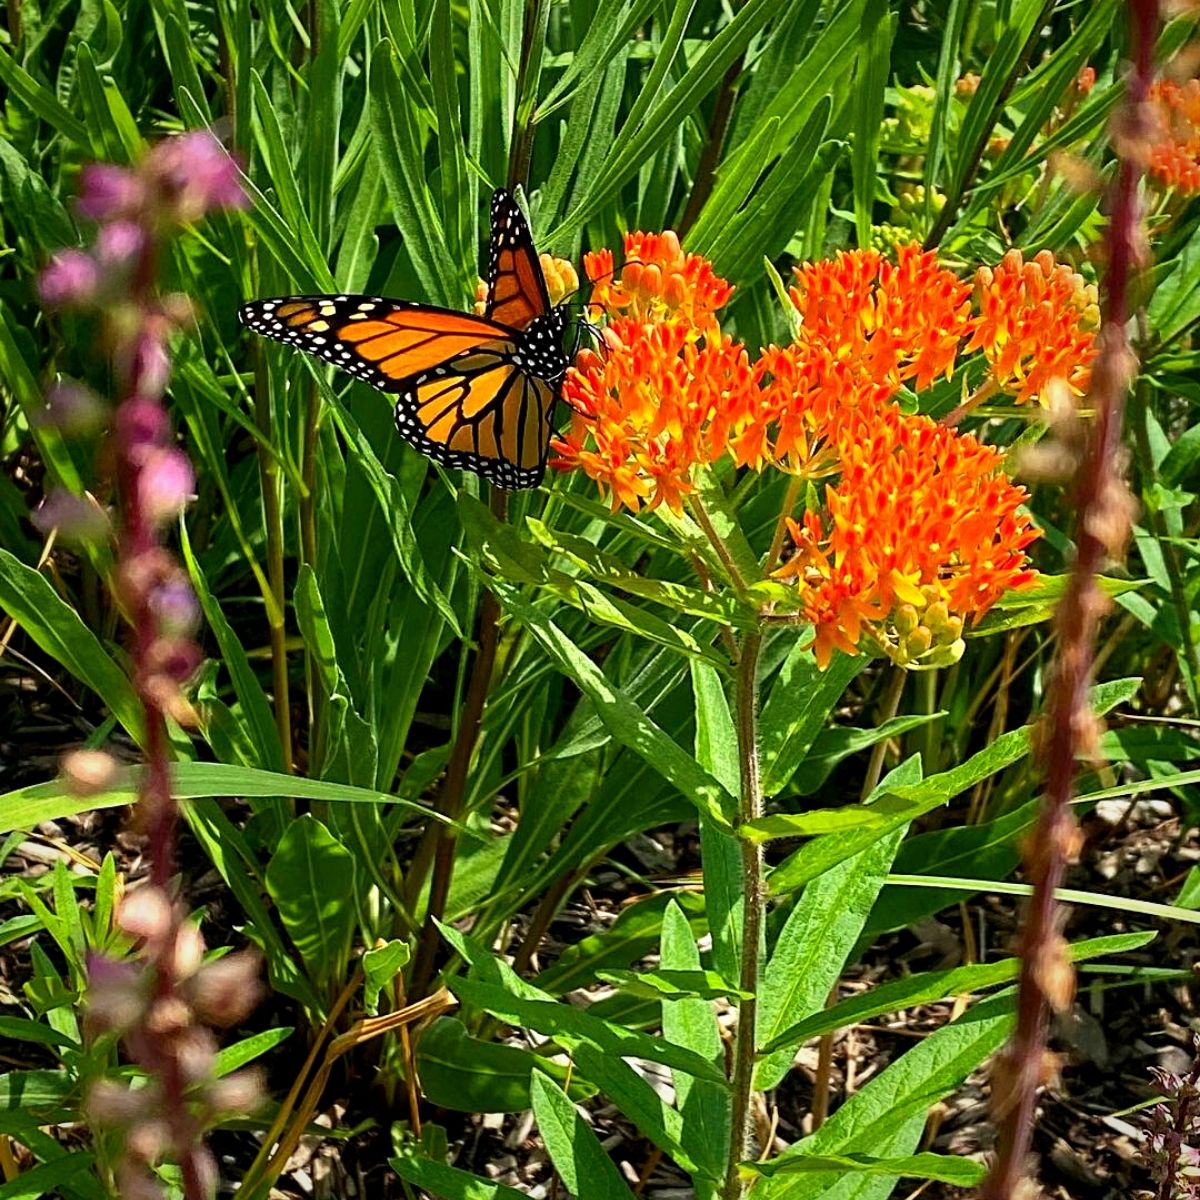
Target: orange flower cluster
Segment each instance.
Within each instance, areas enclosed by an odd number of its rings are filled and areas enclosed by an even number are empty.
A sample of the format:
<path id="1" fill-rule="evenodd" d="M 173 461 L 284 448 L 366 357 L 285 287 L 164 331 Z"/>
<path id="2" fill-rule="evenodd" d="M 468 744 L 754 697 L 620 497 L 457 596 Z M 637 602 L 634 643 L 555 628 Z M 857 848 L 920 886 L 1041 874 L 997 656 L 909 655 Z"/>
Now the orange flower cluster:
<path id="1" fill-rule="evenodd" d="M 673 232 L 660 235 L 633 234 L 626 237 L 626 261 L 618 277 L 613 273 L 611 251 L 587 255 L 584 269 L 596 285 L 591 302 L 611 313 L 603 332 L 603 352 L 583 351 L 564 383 L 564 397 L 576 414 L 568 434 L 552 442 L 557 469 L 582 469 L 611 495 L 614 510 L 623 505 L 635 511 L 644 504 L 652 509 L 663 503 L 678 514 L 686 496 L 693 489 L 696 469 L 718 459 L 725 450 L 720 415 L 745 405 L 739 398 L 754 386 L 746 348 L 722 334 L 714 313 L 726 303 L 733 290 L 701 256 L 685 254 Z"/>
<path id="2" fill-rule="evenodd" d="M 1053 255 L 1045 249 L 1028 263 L 1016 249 L 1009 251 L 995 268 L 981 267 L 976 274 L 976 302 L 979 310 L 966 352 L 982 349 L 989 363 L 993 380 L 1003 390 L 1013 394 L 1018 405 L 1033 400 L 1047 405 L 1052 380 L 1064 380 L 1076 395 L 1087 390 L 1099 321 L 1097 289 L 1064 264 L 1056 264 Z"/>
<path id="3" fill-rule="evenodd" d="M 600 349 L 582 353 L 563 386 L 575 414 L 570 432 L 554 442 L 559 469 L 582 469 L 610 496 L 614 509 L 666 506 L 680 514 L 701 470 L 728 454 L 737 466 L 775 466 L 828 484 L 821 509 L 788 524 L 796 550 L 777 577 L 796 582 L 795 605 L 815 627 L 818 662 L 824 667 L 835 649 L 854 653 L 863 641 L 903 664 L 945 663 L 961 653 L 963 625 L 986 611 L 1004 591 L 1032 579 L 1025 550 L 1039 533 L 1019 508 L 1026 494 L 1005 477 L 999 452 L 924 417 L 906 415 L 892 402 L 906 383 L 919 390 L 952 376 L 963 354 L 980 350 L 992 368 L 994 387 L 1011 390 L 1019 402 L 1041 396 L 1053 377 L 1082 389 L 1094 351 L 1095 297 L 1079 276 L 1044 253 L 1027 264 L 1016 251 L 977 279 L 978 312 L 972 311 L 971 287 L 914 245 L 898 246 L 894 263 L 875 251 L 856 251 L 798 268 L 790 299 L 798 316 L 794 342 L 766 348 L 756 361 L 720 327 L 719 312 L 733 290 L 704 259 L 684 253 L 674 234 L 627 236 L 625 266 L 615 275 L 607 250 L 584 260 L 595 303 L 607 314 Z"/>
<path id="4" fill-rule="evenodd" d="M 1027 494 L 1004 476 L 1002 455 L 994 449 L 921 416 L 906 415 L 893 405 L 881 410 L 864 442 L 842 444 L 840 481 L 826 488 L 824 516 L 810 509 L 800 522 L 787 519 L 796 552 L 775 576 L 797 581 L 803 615 L 814 626 L 817 663 L 824 670 L 835 650 L 858 654 L 865 639 L 900 665 L 943 665 L 961 656 L 963 621 L 983 615 L 1007 589 L 1025 586 L 1034 578 L 1024 551 L 1040 534 L 1020 508 Z"/>
<path id="5" fill-rule="evenodd" d="M 1151 88 L 1150 96 L 1159 128 L 1159 136 L 1150 148 L 1148 165 L 1151 176 L 1164 186 L 1188 195 L 1200 192 L 1200 80 L 1191 79 L 1182 84 L 1167 80 L 1158 81 Z"/>

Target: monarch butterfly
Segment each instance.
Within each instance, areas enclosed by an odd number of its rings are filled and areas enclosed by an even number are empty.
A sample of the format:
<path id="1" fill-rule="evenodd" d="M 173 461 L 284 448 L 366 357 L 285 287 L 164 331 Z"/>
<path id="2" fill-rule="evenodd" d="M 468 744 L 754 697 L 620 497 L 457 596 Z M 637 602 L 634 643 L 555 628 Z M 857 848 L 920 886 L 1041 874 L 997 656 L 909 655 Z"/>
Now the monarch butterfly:
<path id="1" fill-rule="evenodd" d="M 486 310 L 482 317 L 434 306 L 364 295 L 295 296 L 255 301 L 239 309 L 239 320 L 253 331 L 315 355 L 384 392 L 396 394 L 395 419 L 398 432 L 418 450 L 446 466 L 474 471 L 504 489 L 536 488 L 543 479 L 554 408 L 569 361 L 563 347 L 565 308 L 551 305 L 543 273 L 524 216 L 509 193 L 497 189 L 492 200 Z"/>

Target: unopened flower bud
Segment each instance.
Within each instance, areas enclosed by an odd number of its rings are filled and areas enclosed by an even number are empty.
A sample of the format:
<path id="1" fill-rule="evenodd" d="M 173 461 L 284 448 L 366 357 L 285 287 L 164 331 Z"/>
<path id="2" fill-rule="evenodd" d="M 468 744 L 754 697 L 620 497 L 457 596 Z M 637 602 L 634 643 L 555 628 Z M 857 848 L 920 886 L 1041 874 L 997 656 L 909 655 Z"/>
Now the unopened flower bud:
<path id="1" fill-rule="evenodd" d="M 153 149 L 147 159 L 147 166 L 178 221 L 185 223 L 195 221 L 212 211 L 247 207 L 250 201 L 241 183 L 241 174 L 237 164 L 209 130 L 196 130 L 166 139 Z"/>
<path id="2" fill-rule="evenodd" d="M 199 1017 L 210 1025 L 225 1028 L 238 1024 L 253 1010 L 261 995 L 262 987 L 260 979 L 261 962 L 257 953 L 250 949 L 229 954 L 202 967 L 186 986 L 187 994 Z"/>
<path id="3" fill-rule="evenodd" d="M 87 1022 L 90 1027 L 102 1032 L 125 1032 L 142 1019 L 148 1002 L 146 977 L 140 965 L 130 961 L 118 961 L 99 954 L 90 954 L 87 961 L 88 985 L 86 999 Z"/>
<path id="4" fill-rule="evenodd" d="M 160 1103 L 158 1089 L 152 1086 L 133 1088 L 123 1082 L 103 1078 L 91 1085 L 87 1093 L 85 1105 L 90 1120 L 95 1124 L 108 1127 L 126 1125 L 143 1118 Z"/>
<path id="5" fill-rule="evenodd" d="M 117 1175 L 117 1194 L 124 1200 L 166 1200 L 166 1192 L 151 1171 L 139 1163 L 127 1160 L 120 1165 Z"/>
<path id="6" fill-rule="evenodd" d="M 896 609 L 893 620 L 897 632 L 902 638 L 914 630 L 919 623 L 920 619 L 915 606 L 909 604 L 905 604 Z"/>
<path id="7" fill-rule="evenodd" d="M 144 185 L 136 173 L 120 166 L 106 163 L 93 163 L 84 166 L 80 174 L 79 193 L 75 207 L 80 217 L 95 221 L 110 221 L 128 217 L 136 212 L 144 200 Z"/>
<path id="8" fill-rule="evenodd" d="M 225 1117 L 253 1114 L 261 1105 L 265 1094 L 263 1073 L 257 1067 L 236 1072 L 209 1085 L 206 1098 L 215 1114 Z"/>
<path id="9" fill-rule="evenodd" d="M 93 432 L 103 424 L 107 413 L 106 406 L 90 389 L 72 380 L 63 379 L 50 387 L 46 396 L 46 408 L 35 415 L 34 420 L 41 425 L 54 427 L 69 435 L 83 435 Z"/>
<path id="10" fill-rule="evenodd" d="M 211 1031 L 202 1025 L 191 1024 L 175 1039 L 174 1048 L 185 1080 L 189 1085 L 209 1081 L 213 1076 L 217 1050 L 216 1040 Z"/>
<path id="11" fill-rule="evenodd" d="M 143 228 L 133 221 L 117 221 L 101 227 L 96 237 L 96 255 L 99 263 L 103 268 L 121 270 L 127 268 L 145 250 L 147 235 Z"/>
<path id="12" fill-rule="evenodd" d="M 905 651 L 909 658 L 919 658 L 928 651 L 933 641 L 933 637 L 929 628 L 923 625 L 919 625 L 904 640 Z"/>
<path id="13" fill-rule="evenodd" d="M 164 447 L 150 453 L 139 475 L 138 499 L 148 519 L 155 524 L 163 524 L 178 517 L 194 493 L 195 477 L 192 465 L 183 451 L 175 447 Z"/>
<path id="14" fill-rule="evenodd" d="M 125 894 L 117 913 L 116 924 L 129 936 L 149 942 L 157 942 L 168 935 L 172 921 L 172 905 L 165 892 L 160 888 L 150 885 L 145 885 Z"/>
<path id="15" fill-rule="evenodd" d="M 196 973 L 202 963 L 205 949 L 203 937 L 199 929 L 193 922 L 185 920 L 181 923 L 176 932 L 174 951 L 172 961 L 172 968 L 175 978 L 181 981 L 189 978 Z"/>
<path id="16" fill-rule="evenodd" d="M 122 403 L 116 411 L 114 424 L 117 437 L 126 447 L 126 454 L 135 458 L 148 447 L 156 447 L 164 444 L 170 434 L 170 420 L 164 408 L 155 399 L 137 398 Z"/>
<path id="17" fill-rule="evenodd" d="M 181 999 L 175 996 L 167 996 L 153 1002 L 145 1018 L 145 1029 L 151 1036 L 175 1038 L 191 1027 L 191 1012 L 187 1004 Z"/>
<path id="18" fill-rule="evenodd" d="M 79 797 L 90 797 L 98 795 L 111 789 L 117 781 L 118 771 L 116 760 L 104 750 L 79 749 L 67 753 L 61 761 L 62 776 L 71 795 Z"/>
<path id="19" fill-rule="evenodd" d="M 180 575 L 174 579 L 165 581 L 152 589 L 149 598 L 149 604 L 157 620 L 160 633 L 170 638 L 185 638 L 191 635 L 199 625 L 200 613 L 198 602 L 190 583 Z M 184 677 L 191 674 L 190 669 Z"/>
<path id="20" fill-rule="evenodd" d="M 74 542 L 89 543 L 102 541 L 110 534 L 109 517 L 92 496 L 77 496 L 62 489 L 56 489 L 47 495 L 31 517 L 32 524 L 45 535 L 55 529 L 60 537 Z"/>
<path id="21" fill-rule="evenodd" d="M 159 1162 L 165 1155 L 171 1144 L 170 1127 L 164 1119 L 147 1119 L 139 1122 L 130 1128 L 126 1137 L 126 1150 L 133 1159 L 147 1163 Z"/>
<path id="22" fill-rule="evenodd" d="M 85 305 L 96 296 L 100 280 L 99 268 L 94 259 L 82 250 L 72 248 L 61 251 L 53 256 L 38 278 L 38 289 L 43 303 L 50 307 L 64 307 Z"/>

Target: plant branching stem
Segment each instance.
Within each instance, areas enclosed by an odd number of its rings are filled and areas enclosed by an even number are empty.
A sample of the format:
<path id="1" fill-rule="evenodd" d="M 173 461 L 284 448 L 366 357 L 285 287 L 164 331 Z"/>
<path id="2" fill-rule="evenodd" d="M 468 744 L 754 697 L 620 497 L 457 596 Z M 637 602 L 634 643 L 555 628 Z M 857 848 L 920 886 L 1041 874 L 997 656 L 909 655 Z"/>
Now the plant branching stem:
<path id="1" fill-rule="evenodd" d="M 1128 334 L 1133 280 L 1141 265 L 1138 190 L 1143 168 L 1138 154 L 1129 152 L 1148 141 L 1146 101 L 1153 74 L 1153 53 L 1159 15 L 1157 0 L 1130 0 L 1132 63 L 1124 111 L 1116 116 L 1118 168 L 1112 199 L 1099 354 L 1094 366 L 1091 400 L 1095 415 L 1076 485 L 1077 549 L 1068 587 L 1057 613 L 1058 652 L 1049 690 L 1045 755 L 1046 787 L 1028 864 L 1033 891 L 1023 930 L 1017 1028 L 993 1076 L 993 1099 L 999 1123 L 999 1156 L 982 1190 L 982 1200 L 1008 1200 L 1017 1195 L 1031 1144 L 1037 1092 L 1044 1070 L 1045 1046 L 1052 1000 L 1063 1005 L 1069 996 L 1069 966 L 1062 953 L 1055 893 L 1063 879 L 1076 832 L 1072 810 L 1077 759 L 1091 752 L 1096 732 L 1088 694 L 1093 673 L 1096 632 L 1105 606 L 1095 578 L 1107 555 L 1117 552 L 1128 527 L 1128 493 L 1119 471 L 1122 419 L 1126 397 L 1138 364 Z"/>
<path id="2" fill-rule="evenodd" d="M 756 1022 L 765 899 L 762 845 L 744 837 L 739 838 L 742 870 L 743 916 L 739 988 L 745 995 L 739 1002 L 733 1054 L 731 1127 L 723 1200 L 741 1200 L 745 1190 L 738 1164 L 752 1155 L 753 1105 L 753 1081 L 756 1047 Z M 758 671 L 762 640 L 760 631 L 746 634 L 742 641 L 736 680 L 736 714 L 739 754 L 740 794 L 739 822 L 746 823 L 762 816 L 762 795 L 758 751 Z"/>

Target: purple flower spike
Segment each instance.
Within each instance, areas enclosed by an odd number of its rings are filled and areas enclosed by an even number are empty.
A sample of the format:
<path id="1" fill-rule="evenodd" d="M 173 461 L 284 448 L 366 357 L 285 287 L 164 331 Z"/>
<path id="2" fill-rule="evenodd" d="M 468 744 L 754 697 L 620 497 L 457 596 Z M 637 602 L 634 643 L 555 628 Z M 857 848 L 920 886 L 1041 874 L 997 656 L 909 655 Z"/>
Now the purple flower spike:
<path id="1" fill-rule="evenodd" d="M 176 206 L 180 221 L 194 221 L 212 211 L 248 207 L 249 199 L 241 184 L 239 166 L 209 130 L 197 130 L 165 140 L 151 154 L 150 165 L 162 181 L 165 190 Z"/>
<path id="2" fill-rule="evenodd" d="M 43 302 L 50 307 L 63 307 L 85 304 L 95 296 L 99 283 L 99 269 L 94 259 L 83 251 L 76 249 L 66 249 L 53 256 L 39 278 L 38 287 Z"/>
<path id="3" fill-rule="evenodd" d="M 141 179 L 133 172 L 122 167 L 105 163 L 93 163 L 84 167 L 80 176 L 80 190 L 75 209 L 82 218 L 97 221 L 108 221 L 119 218 L 126 218 L 135 213 L 143 203 L 145 193 Z"/>
<path id="4" fill-rule="evenodd" d="M 105 267 L 121 269 L 129 266 L 136 257 L 141 254 L 147 243 L 147 236 L 144 228 L 135 222 L 127 220 L 120 220 L 101 226 L 96 239 L 96 252 L 99 262 Z"/>
<path id="5" fill-rule="evenodd" d="M 150 452 L 139 476 L 139 490 L 142 507 L 148 519 L 155 524 L 162 524 L 178 517 L 194 493 L 195 477 L 191 463 L 181 450 L 172 447 Z"/>

